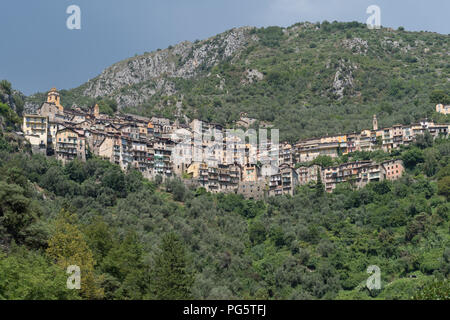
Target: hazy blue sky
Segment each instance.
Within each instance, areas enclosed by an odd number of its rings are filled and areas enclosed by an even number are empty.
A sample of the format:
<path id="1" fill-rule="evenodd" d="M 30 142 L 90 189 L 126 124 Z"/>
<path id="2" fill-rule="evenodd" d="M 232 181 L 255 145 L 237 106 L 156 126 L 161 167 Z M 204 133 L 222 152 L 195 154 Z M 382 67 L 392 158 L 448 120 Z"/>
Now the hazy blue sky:
<path id="1" fill-rule="evenodd" d="M 245 26 L 267 26 L 271 25 L 288 26 L 301 21 L 367 21 L 366 7 L 373 4 L 380 6 L 382 25 L 392 27 L 404 26 L 408 30 L 424 30 L 450 34 L 450 0 L 243 0 L 32 0 L 0 0 L 0 79 L 9 79 L 14 87 L 28 94 L 38 91 L 46 91 L 53 86 L 66 89 L 75 87 L 98 75 L 103 69 L 116 62 L 128 57 L 172 45 L 184 40 L 203 39 L 234 27 Z M 66 28 L 66 8 L 73 3 L 81 8 L 81 30 L 70 30 Z"/>

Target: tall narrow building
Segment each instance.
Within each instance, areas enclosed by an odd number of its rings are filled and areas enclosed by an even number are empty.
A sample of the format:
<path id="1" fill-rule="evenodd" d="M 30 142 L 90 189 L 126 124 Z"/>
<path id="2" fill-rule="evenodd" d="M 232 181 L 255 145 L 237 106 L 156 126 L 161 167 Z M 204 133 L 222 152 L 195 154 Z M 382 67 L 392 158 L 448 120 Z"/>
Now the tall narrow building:
<path id="1" fill-rule="evenodd" d="M 378 124 L 377 119 L 375 114 L 373 117 L 373 129 L 374 131 L 378 130 Z"/>
<path id="2" fill-rule="evenodd" d="M 94 107 L 93 114 L 95 118 L 98 118 L 100 114 L 99 109 L 99 107 L 97 103 L 96 103 Z"/>
<path id="3" fill-rule="evenodd" d="M 59 111 L 63 112 L 64 110 L 64 109 L 60 102 L 60 97 L 59 93 L 56 88 L 52 88 L 49 92 L 48 94 L 47 101 L 49 103 L 53 103 L 58 107 Z"/>

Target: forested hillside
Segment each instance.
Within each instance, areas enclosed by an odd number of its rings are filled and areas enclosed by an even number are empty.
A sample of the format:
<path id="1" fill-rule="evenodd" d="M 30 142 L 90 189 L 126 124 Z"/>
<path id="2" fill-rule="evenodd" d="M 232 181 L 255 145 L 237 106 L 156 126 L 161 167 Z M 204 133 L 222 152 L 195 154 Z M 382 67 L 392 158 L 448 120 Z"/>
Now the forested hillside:
<path id="1" fill-rule="evenodd" d="M 187 188 L 179 179 L 165 182 L 144 180 L 138 171 L 122 172 L 116 165 L 92 157 L 85 162 L 73 161 L 64 167 L 54 159 L 31 154 L 6 140 L 2 132 L 0 151 L 0 299 L 345 299 L 406 299 L 449 298 L 450 288 L 447 279 L 450 274 L 449 198 L 450 194 L 450 140 L 433 141 L 425 137 L 415 145 L 398 151 L 392 155 L 402 158 L 409 172 L 399 181 L 374 183 L 361 190 L 352 190 L 349 185 L 342 185 L 332 194 L 325 193 L 321 184 L 300 187 L 294 197 L 286 196 L 271 198 L 266 202 L 246 200 L 237 195 L 209 194 L 202 189 L 194 190 Z M 381 270 L 382 290 L 370 292 L 365 286 L 368 265 L 377 265 Z M 81 290 L 66 290 L 67 265 L 80 265 L 82 274 Z M 385 156 L 371 153 L 354 155 L 366 158 Z"/>
<path id="2" fill-rule="evenodd" d="M 202 41 L 180 43 L 163 50 L 135 56 L 111 66 L 97 77 L 75 89 L 61 91 L 63 104 L 69 108 L 74 103 L 82 107 L 98 101 L 103 112 L 113 113 L 117 109 L 149 116 L 159 115 L 172 119 L 178 118 L 182 122 L 194 118 L 231 125 L 239 118 L 239 113 L 245 111 L 251 117 L 270 123 L 280 130 L 281 138 L 291 140 L 328 134 L 344 133 L 371 127 L 372 114 L 377 114 L 380 125 L 388 127 L 396 123 L 407 124 L 426 117 L 438 117 L 433 112 L 436 103 L 450 103 L 448 95 L 450 91 L 449 36 L 430 32 L 409 32 L 401 28 L 394 30 L 388 28 L 369 30 L 365 24 L 355 22 L 343 23 L 299 23 L 286 28 L 277 27 L 259 28 L 236 28 Z M 27 105 L 43 103 L 45 97 L 44 93 L 27 98 Z"/>

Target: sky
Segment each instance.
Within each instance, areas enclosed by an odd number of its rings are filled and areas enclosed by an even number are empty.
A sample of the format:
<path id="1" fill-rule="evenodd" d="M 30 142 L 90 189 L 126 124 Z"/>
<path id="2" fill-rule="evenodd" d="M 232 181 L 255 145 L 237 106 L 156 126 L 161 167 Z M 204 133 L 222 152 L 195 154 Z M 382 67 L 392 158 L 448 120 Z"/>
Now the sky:
<path id="1" fill-rule="evenodd" d="M 95 77 L 111 64 L 135 55 L 165 48 L 185 40 L 192 41 L 207 38 L 235 27 L 248 26 L 264 27 L 274 25 L 286 27 L 298 22 L 339 21 L 359 21 L 365 23 L 369 15 L 365 10 L 371 5 L 378 5 L 381 10 L 381 26 L 396 28 L 402 26 L 411 31 L 430 31 L 450 35 L 450 0 L 242 0 L 32 0 L 0 0 L 0 79 L 7 79 L 17 89 L 28 95 L 40 91 L 47 91 L 52 87 L 63 89 L 74 88 Z M 70 5 L 77 5 L 81 11 L 81 29 L 68 30 L 66 22 L 70 15 L 66 11 Z"/>

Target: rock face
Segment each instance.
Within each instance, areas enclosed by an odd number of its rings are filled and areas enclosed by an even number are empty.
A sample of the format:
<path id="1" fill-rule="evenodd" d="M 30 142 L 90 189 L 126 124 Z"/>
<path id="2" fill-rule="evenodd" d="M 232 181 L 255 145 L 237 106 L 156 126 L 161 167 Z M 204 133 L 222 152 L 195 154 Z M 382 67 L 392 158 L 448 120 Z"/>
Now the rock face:
<path id="1" fill-rule="evenodd" d="M 187 41 L 165 49 L 124 60 L 106 69 L 97 77 L 87 83 L 84 95 L 92 97 L 107 96 L 115 98 L 119 107 L 139 105 L 158 92 L 168 95 L 175 93 L 175 88 L 172 78 L 181 78 L 185 79 L 194 77 L 223 61 L 237 57 L 243 48 L 247 46 L 249 42 L 256 40 L 250 34 L 251 26 L 233 29 L 203 41 L 192 43 Z"/>
<path id="2" fill-rule="evenodd" d="M 36 103 L 28 101 L 26 101 L 24 107 L 24 112 L 27 113 L 36 113 L 37 111 L 40 107 L 40 105 Z"/>
<path id="3" fill-rule="evenodd" d="M 342 99 L 344 95 L 344 90 L 349 89 L 353 89 L 354 83 L 353 71 L 357 69 L 356 65 L 350 63 L 346 63 L 342 59 L 339 61 L 339 65 L 336 71 L 333 83 L 332 90 L 338 99 Z"/>
<path id="4" fill-rule="evenodd" d="M 255 69 L 247 69 L 245 73 L 245 78 L 241 79 L 241 84 L 250 84 L 254 82 L 260 81 L 264 79 L 264 74 Z"/>
<path id="5" fill-rule="evenodd" d="M 343 47 L 350 50 L 355 54 L 360 54 L 364 55 L 367 54 L 368 48 L 368 41 L 360 38 L 354 38 L 352 39 L 346 39 L 342 41 L 342 43 Z"/>
<path id="6" fill-rule="evenodd" d="M 24 101 L 26 97 L 23 93 L 17 90 L 11 90 L 13 89 L 5 90 L 4 88 L 0 87 L 0 102 L 6 104 L 17 113 L 21 113 L 22 112 L 23 102 L 21 102 L 17 103 L 14 97 L 19 98 L 19 101 L 20 100 Z"/>
<path id="7" fill-rule="evenodd" d="M 18 111 L 16 109 L 15 101 L 14 103 L 13 95 L 8 93 L 0 92 L 0 102 L 9 105 L 14 111 Z"/>

